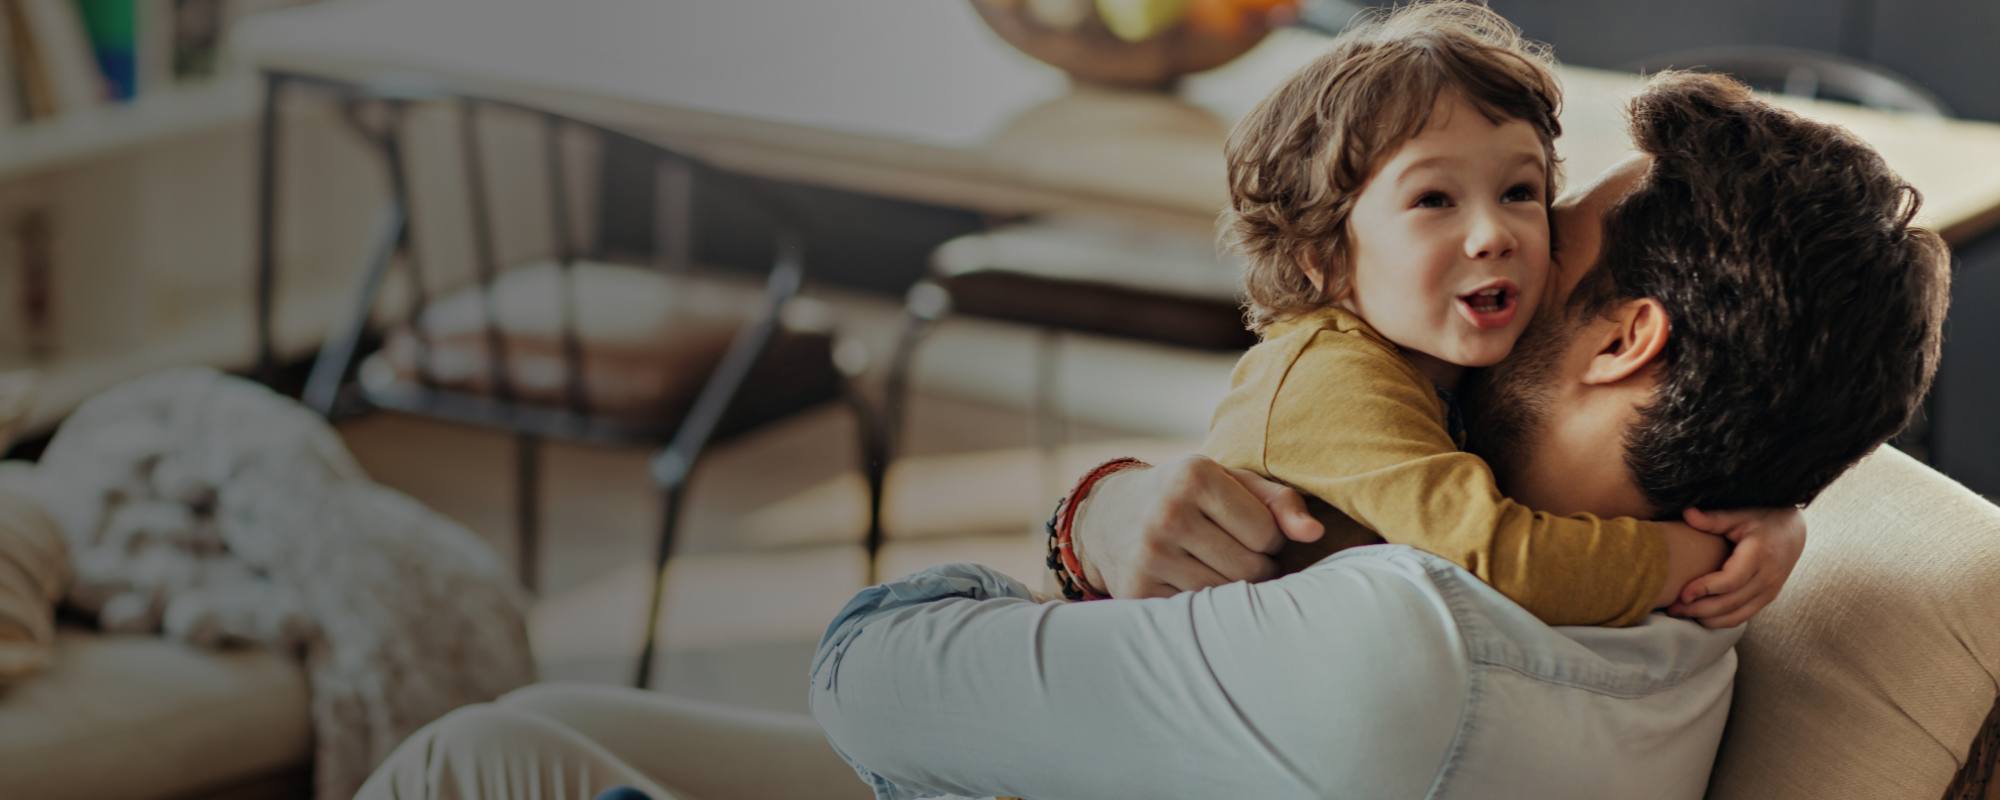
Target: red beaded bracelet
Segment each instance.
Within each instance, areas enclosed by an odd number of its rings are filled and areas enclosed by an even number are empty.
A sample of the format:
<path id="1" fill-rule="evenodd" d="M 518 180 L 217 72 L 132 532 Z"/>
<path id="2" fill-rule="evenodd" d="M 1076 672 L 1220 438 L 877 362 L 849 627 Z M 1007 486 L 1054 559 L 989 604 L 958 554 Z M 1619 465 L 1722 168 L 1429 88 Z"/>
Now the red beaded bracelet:
<path id="1" fill-rule="evenodd" d="M 1066 597 L 1073 600 L 1094 600 L 1108 598 L 1091 587 L 1075 551 L 1072 534 L 1076 511 L 1096 483 L 1108 475 L 1125 470 L 1149 465 L 1135 458 L 1123 457 L 1102 463 L 1084 475 L 1069 495 L 1059 502 L 1055 513 L 1047 525 L 1050 536 L 1050 550 L 1047 567 L 1054 571 Z"/>

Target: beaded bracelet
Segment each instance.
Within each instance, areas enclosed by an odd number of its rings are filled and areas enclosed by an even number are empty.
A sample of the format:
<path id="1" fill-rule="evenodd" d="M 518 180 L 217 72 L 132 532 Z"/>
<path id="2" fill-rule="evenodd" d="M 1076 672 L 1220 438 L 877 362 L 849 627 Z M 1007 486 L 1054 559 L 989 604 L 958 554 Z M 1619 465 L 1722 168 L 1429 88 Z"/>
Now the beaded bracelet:
<path id="1" fill-rule="evenodd" d="M 1076 510 L 1099 480 L 1116 472 L 1149 465 L 1135 458 L 1125 457 L 1110 460 L 1095 467 L 1080 479 L 1070 494 L 1059 500 L 1045 527 L 1049 537 L 1046 565 L 1053 573 L 1066 599 L 1073 600 L 1107 599 L 1107 595 L 1098 592 L 1089 585 L 1080 561 L 1076 556 L 1072 536 Z"/>

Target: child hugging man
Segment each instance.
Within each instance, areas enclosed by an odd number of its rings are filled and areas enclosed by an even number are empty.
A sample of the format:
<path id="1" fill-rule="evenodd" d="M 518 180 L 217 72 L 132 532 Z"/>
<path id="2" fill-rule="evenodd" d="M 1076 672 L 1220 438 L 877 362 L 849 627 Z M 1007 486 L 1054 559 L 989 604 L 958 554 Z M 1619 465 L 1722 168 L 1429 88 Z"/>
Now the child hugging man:
<path id="1" fill-rule="evenodd" d="M 1358 19 L 1321 57 L 1289 78 L 1234 128 L 1226 148 L 1231 199 L 1223 233 L 1245 262 L 1249 321 L 1262 340 L 1241 358 L 1201 451 L 1211 459 L 1280 481 L 1331 507 L 1327 542 L 1354 542 L 1359 535 L 1413 546 L 1450 559 L 1551 625 L 1630 625 L 1677 599 L 1754 591 L 1741 576 L 1782 583 L 1803 546 L 1804 526 L 1796 509 L 1685 515 L 1704 532 L 1764 540 L 1759 547 L 1739 547 L 1720 573 L 1670 575 L 1665 523 L 1531 510 L 1503 496 L 1487 463 L 1466 451 L 1452 395 L 1466 369 L 1490 366 L 1508 356 L 1552 280 L 1550 205 L 1558 180 L 1555 152 L 1561 91 L 1545 49 L 1524 39 L 1510 23 L 1481 5 L 1433 1 Z"/>

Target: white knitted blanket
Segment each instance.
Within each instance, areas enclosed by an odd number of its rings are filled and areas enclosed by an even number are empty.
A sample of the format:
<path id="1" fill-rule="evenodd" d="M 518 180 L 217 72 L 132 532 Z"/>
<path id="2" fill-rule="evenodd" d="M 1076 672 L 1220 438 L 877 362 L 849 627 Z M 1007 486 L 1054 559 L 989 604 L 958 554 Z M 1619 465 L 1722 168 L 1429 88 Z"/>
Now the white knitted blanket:
<path id="1" fill-rule="evenodd" d="M 525 622 L 526 598 L 495 554 L 471 532 L 399 493 L 371 483 L 322 418 L 261 386 L 201 368 L 166 372 L 116 388 L 88 402 L 64 423 L 34 471 L 39 493 L 65 530 L 78 576 L 66 601 L 110 630 L 151 631 L 209 646 L 256 645 L 292 649 L 304 660 L 311 685 L 317 796 L 350 798 L 372 769 L 409 733 L 457 706 L 489 700 L 534 680 Z"/>

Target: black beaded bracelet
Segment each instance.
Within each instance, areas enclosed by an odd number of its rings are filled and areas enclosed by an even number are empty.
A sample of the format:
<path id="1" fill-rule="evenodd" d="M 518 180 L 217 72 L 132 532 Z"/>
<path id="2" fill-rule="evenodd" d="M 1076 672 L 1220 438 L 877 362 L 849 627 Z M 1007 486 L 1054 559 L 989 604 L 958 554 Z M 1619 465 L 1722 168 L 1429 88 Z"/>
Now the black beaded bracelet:
<path id="1" fill-rule="evenodd" d="M 1045 524 L 1047 543 L 1045 564 L 1055 577 L 1062 593 L 1065 598 L 1072 601 L 1079 601 L 1086 598 L 1086 594 L 1079 584 L 1083 576 L 1072 576 L 1061 558 L 1060 545 L 1059 523 L 1070 497 L 1066 496 L 1057 501 L 1053 512 Z"/>

